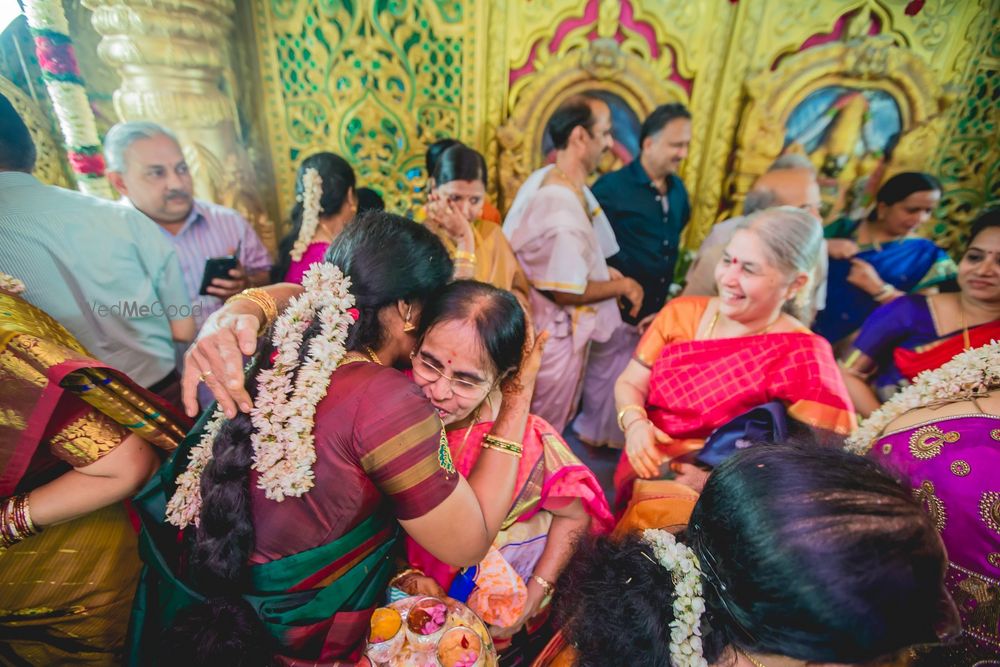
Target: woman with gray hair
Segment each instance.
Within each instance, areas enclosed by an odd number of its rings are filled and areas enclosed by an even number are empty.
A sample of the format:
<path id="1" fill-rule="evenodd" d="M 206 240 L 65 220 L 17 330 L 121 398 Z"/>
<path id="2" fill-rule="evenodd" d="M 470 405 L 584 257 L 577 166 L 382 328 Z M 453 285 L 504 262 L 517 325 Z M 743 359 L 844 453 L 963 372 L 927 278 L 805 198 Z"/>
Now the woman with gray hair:
<path id="1" fill-rule="evenodd" d="M 763 210 L 742 220 L 714 270 L 718 297 L 696 296 L 675 298 L 662 309 L 641 339 L 633 359 L 614 385 L 619 425 L 625 433 L 626 448 L 615 476 L 618 506 L 625 506 L 636 478 L 659 478 L 662 463 L 699 451 L 713 431 L 748 411 L 771 402 L 780 402 L 790 417 L 810 427 L 845 435 L 856 426 L 850 400 L 828 343 L 810 331 L 799 318 L 810 310 L 811 284 L 823 246 L 822 228 L 817 220 L 798 208 L 782 207 Z M 680 463 L 672 466 L 680 480 L 699 488 L 708 474 L 691 464 Z"/>

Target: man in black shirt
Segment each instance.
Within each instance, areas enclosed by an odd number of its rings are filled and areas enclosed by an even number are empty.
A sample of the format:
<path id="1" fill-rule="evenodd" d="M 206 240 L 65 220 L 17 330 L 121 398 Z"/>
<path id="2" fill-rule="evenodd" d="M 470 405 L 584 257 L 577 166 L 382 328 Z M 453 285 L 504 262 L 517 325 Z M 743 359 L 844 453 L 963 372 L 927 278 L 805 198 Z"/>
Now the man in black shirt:
<path id="1" fill-rule="evenodd" d="M 591 189 L 610 221 L 621 251 L 607 260 L 608 264 L 639 283 L 644 289 L 645 299 L 637 318 L 631 318 L 623 312 L 624 319 L 631 324 L 659 311 L 665 303 L 674 275 L 681 234 L 690 217 L 690 204 L 687 191 L 677 172 L 688 151 L 691 138 L 691 115 L 683 105 L 674 103 L 658 106 L 643 123 L 640 133 L 640 155 L 628 165 L 599 179 Z"/>

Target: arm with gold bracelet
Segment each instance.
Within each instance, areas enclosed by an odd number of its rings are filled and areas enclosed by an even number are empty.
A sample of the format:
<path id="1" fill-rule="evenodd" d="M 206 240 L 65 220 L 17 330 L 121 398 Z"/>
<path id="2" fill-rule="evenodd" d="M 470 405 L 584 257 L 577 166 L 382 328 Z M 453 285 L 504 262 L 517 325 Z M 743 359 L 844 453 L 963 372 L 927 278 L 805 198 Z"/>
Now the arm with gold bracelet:
<path id="1" fill-rule="evenodd" d="M 881 403 L 871 385 L 870 380 L 877 370 L 874 360 L 856 348 L 851 348 L 846 357 L 837 364 L 839 368 L 856 413 L 862 417 L 867 417 L 880 407 Z"/>
<path id="2" fill-rule="evenodd" d="M 657 445 L 671 442 L 670 436 L 658 428 L 648 419 L 644 406 L 648 395 L 651 370 L 634 358 L 615 382 L 615 390 L 616 406 L 619 410 L 620 424 L 625 435 L 625 453 L 629 462 L 639 477 L 647 479 L 655 478 L 659 473 L 659 469 L 665 458 Z"/>
<path id="3" fill-rule="evenodd" d="M 158 467 L 159 458 L 154 447 L 133 433 L 128 435 L 105 455 L 93 462 L 76 467 L 26 493 L 0 499 L 0 551 L 41 532 L 44 527 L 78 518 L 132 496 L 148 481 Z"/>
<path id="4" fill-rule="evenodd" d="M 248 300 L 260 307 L 263 317 L 258 328 L 257 334 L 258 338 L 272 325 L 277 318 L 278 308 L 276 299 L 265 290 L 260 288 L 251 287 L 230 297 L 226 303 L 243 299 Z"/>
<path id="5" fill-rule="evenodd" d="M 268 323 L 269 315 L 281 312 L 294 297 L 302 293 L 303 286 L 290 283 L 280 283 L 250 290 L 252 297 L 242 293 L 235 296 L 207 319 L 198 336 L 186 352 L 182 382 L 182 397 L 186 413 L 193 417 L 198 413 L 197 390 L 199 383 L 204 382 L 214 395 L 227 417 L 234 417 L 238 409 L 247 413 L 253 405 L 244 388 L 243 357 L 252 355 L 256 350 L 259 338 Z"/>
<path id="6" fill-rule="evenodd" d="M 461 250 L 456 250 L 452 255 L 454 262 L 454 279 L 470 279 L 474 277 L 476 265 L 476 255 L 472 252 Z"/>
<path id="7" fill-rule="evenodd" d="M 523 439 L 542 352 L 549 335 L 543 331 L 527 349 L 518 373 L 502 382 L 503 399 L 488 438 L 484 440 L 484 448 L 466 479 L 480 502 L 488 535 L 495 539 L 509 511 L 514 494 L 520 456 L 519 449 Z"/>
<path id="8" fill-rule="evenodd" d="M 636 419 L 647 419 L 647 413 L 643 405 L 637 404 L 628 404 L 621 408 L 617 414 L 617 423 L 620 430 L 624 433 L 626 432 L 629 425 L 635 421 L 635 419 L 630 419 L 628 423 L 625 422 L 626 416 L 633 412 L 637 414 Z"/>

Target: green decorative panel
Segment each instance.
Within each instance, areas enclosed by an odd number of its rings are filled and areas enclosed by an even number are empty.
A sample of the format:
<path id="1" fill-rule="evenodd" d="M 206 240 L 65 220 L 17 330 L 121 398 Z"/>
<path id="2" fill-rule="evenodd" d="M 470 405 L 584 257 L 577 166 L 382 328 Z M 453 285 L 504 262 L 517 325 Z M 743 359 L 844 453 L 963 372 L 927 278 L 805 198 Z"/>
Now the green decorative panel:
<path id="1" fill-rule="evenodd" d="M 937 171 L 945 186 L 939 213 L 940 220 L 934 227 L 934 237 L 940 244 L 948 246 L 956 257 L 963 251 L 966 242 L 969 224 L 985 207 L 1000 205 L 1000 19 L 995 15 L 985 23 L 990 39 L 981 53 L 972 59 L 951 123 L 952 130 L 942 151 Z"/>
<path id="2" fill-rule="evenodd" d="M 474 38 L 477 3 L 409 1 L 256 0 L 254 9 L 261 54 L 263 92 L 280 205 L 288 212 L 294 200 L 294 173 L 301 160 L 314 152 L 326 150 L 341 154 L 354 165 L 360 185 L 372 187 L 382 194 L 390 210 L 406 212 L 423 202 L 423 156 L 427 144 L 446 136 L 474 142 L 477 83 L 474 64 L 477 54 Z"/>

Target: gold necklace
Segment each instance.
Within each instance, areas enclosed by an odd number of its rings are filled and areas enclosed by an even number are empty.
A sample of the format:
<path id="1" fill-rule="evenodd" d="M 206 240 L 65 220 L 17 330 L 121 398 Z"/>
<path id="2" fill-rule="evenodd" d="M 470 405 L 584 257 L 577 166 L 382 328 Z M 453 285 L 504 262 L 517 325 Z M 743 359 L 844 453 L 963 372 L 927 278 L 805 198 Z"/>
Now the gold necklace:
<path id="1" fill-rule="evenodd" d="M 758 331 L 746 333 L 738 337 L 746 337 L 756 335 L 762 335 L 768 333 L 773 326 L 777 323 L 780 318 L 780 312 L 779 316 L 765 327 Z M 720 316 L 720 311 L 717 309 L 713 317 L 703 340 L 710 340 Z"/>
<path id="2" fill-rule="evenodd" d="M 553 170 L 571 186 L 581 203 L 585 213 L 590 220 L 593 221 L 593 214 L 589 207 L 587 199 L 581 186 L 577 185 L 562 168 L 558 166 L 558 164 L 553 163 Z"/>
<path id="3" fill-rule="evenodd" d="M 369 347 L 365 346 L 364 353 L 357 351 L 348 351 L 341 359 L 336 366 L 339 367 L 349 363 L 360 362 L 373 362 L 379 365 L 384 365 L 373 350 Z"/>
<path id="4" fill-rule="evenodd" d="M 365 346 L 364 349 L 368 355 L 371 360 L 375 363 L 379 365 L 384 365 L 379 358 L 373 349 L 369 346 Z"/>
<path id="5" fill-rule="evenodd" d="M 740 649 L 737 649 L 737 652 L 744 656 L 748 660 L 756 667 L 766 667 L 766 665 L 755 658 L 748 653 Z"/>
<path id="6" fill-rule="evenodd" d="M 963 349 L 966 351 L 972 349 L 971 342 L 966 317 L 966 313 L 961 295 L 958 296 L 963 334 Z"/>

